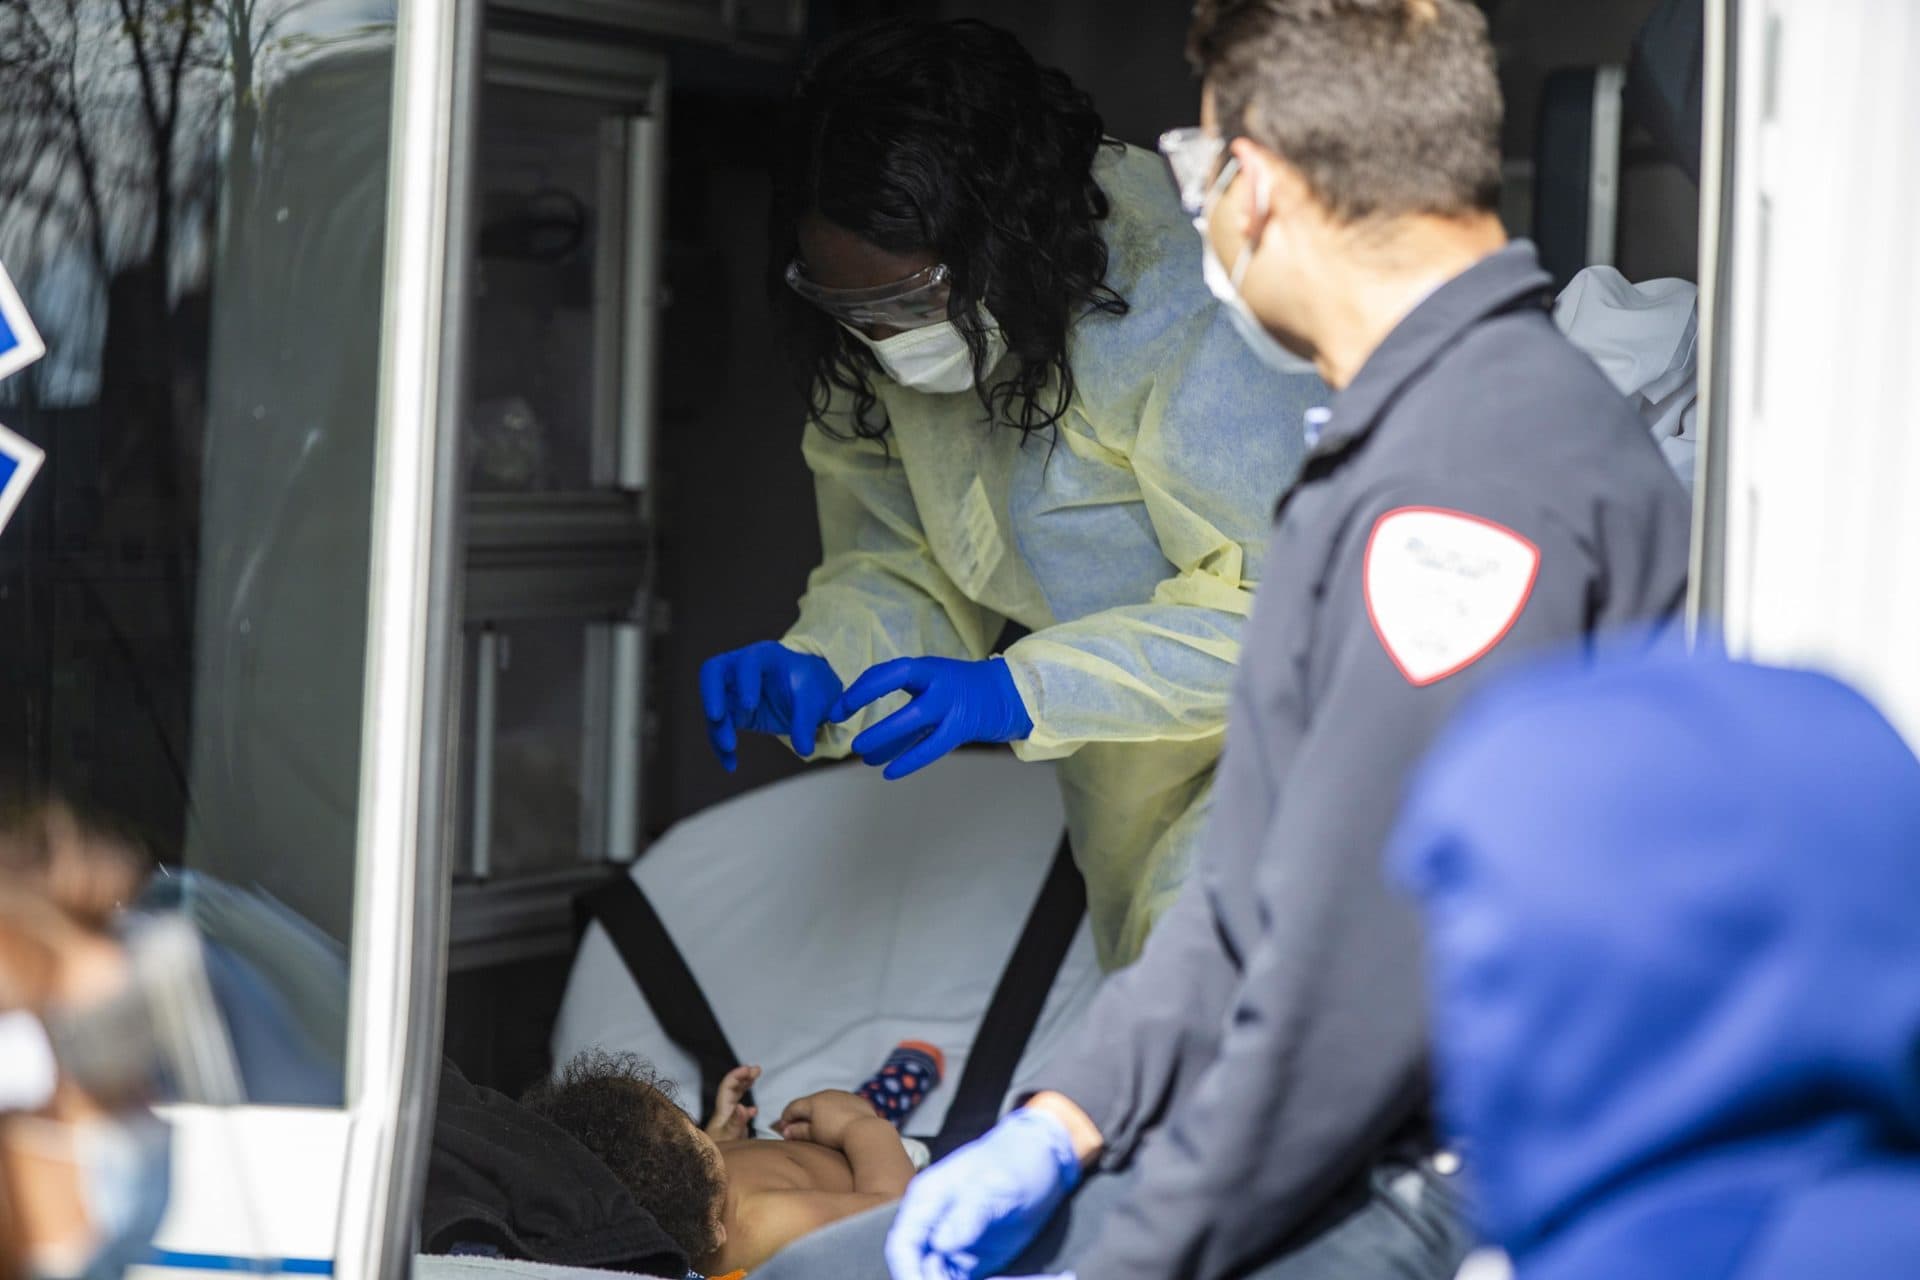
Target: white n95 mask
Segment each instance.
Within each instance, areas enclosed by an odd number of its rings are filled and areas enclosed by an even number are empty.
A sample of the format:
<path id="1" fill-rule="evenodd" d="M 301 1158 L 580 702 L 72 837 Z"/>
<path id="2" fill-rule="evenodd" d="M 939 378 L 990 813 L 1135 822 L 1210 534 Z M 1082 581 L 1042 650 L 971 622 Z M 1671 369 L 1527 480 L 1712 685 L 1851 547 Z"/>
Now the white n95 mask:
<path id="1" fill-rule="evenodd" d="M 1289 350 L 1269 333 L 1240 292 L 1240 287 L 1252 257 L 1253 247 L 1251 240 L 1244 247 L 1231 275 L 1223 266 L 1212 246 L 1208 230 L 1210 213 L 1203 212 L 1193 220 L 1202 241 L 1203 277 L 1209 290 L 1223 306 L 1242 340 L 1264 364 L 1281 374 L 1317 373 L 1316 365 Z"/>
<path id="2" fill-rule="evenodd" d="M 853 326 L 842 326 L 872 351 L 887 375 L 903 387 L 933 394 L 959 394 L 975 387 L 974 369 L 964 335 L 950 319 L 876 340 Z M 980 312 L 986 343 L 984 369 L 991 370 L 1007 351 L 1004 335 L 984 307 Z"/>

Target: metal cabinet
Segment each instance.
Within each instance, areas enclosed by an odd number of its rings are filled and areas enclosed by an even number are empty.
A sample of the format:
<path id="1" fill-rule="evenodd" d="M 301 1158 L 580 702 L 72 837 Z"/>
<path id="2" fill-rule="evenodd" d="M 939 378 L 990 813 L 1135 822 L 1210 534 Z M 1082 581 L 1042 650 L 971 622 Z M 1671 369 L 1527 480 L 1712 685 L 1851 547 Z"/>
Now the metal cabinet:
<path id="1" fill-rule="evenodd" d="M 494 32 L 486 40 L 471 191 L 462 194 L 475 221 L 464 395 L 465 563 L 455 830 L 454 968 L 493 962 L 564 943 L 570 893 L 638 852 L 645 654 L 652 572 L 651 516 L 667 88 L 666 63 L 657 54 L 581 39 Z"/>
<path id="2" fill-rule="evenodd" d="M 731 45 L 738 49 L 791 46 L 805 35 L 808 16 L 807 0 L 494 0 L 496 9 L 562 20 L 630 29 L 665 37 Z"/>

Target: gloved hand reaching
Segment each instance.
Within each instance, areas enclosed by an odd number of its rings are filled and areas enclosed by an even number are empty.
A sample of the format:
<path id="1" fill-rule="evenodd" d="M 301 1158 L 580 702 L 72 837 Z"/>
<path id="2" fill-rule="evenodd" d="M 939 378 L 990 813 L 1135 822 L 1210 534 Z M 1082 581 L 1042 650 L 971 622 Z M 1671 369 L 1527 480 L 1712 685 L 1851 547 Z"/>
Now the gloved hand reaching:
<path id="1" fill-rule="evenodd" d="M 737 766 L 737 729 L 788 736 L 795 751 L 804 758 L 813 754 L 820 728 L 844 687 L 830 665 L 817 655 L 802 654 L 770 640 L 707 659 L 700 670 L 700 688 L 710 742 L 721 763 L 731 773 Z"/>
<path id="2" fill-rule="evenodd" d="M 1081 1169 L 1067 1126 L 1052 1116 L 1027 1108 L 1011 1113 L 986 1134 L 921 1173 L 909 1185 L 886 1241 L 886 1258 L 893 1280 L 966 1280 L 997 1274 L 1035 1240 L 1059 1204 L 1080 1181 Z"/>
<path id="3" fill-rule="evenodd" d="M 903 690 L 914 696 L 907 705 L 861 733 L 852 744 L 853 752 L 869 765 L 886 765 L 884 776 L 891 781 L 904 778 L 969 742 L 1005 742 L 1028 737 L 1034 728 L 1005 660 L 967 661 L 932 657 L 894 659 L 868 669 L 841 695 L 829 714 L 838 723 L 883 697 Z"/>

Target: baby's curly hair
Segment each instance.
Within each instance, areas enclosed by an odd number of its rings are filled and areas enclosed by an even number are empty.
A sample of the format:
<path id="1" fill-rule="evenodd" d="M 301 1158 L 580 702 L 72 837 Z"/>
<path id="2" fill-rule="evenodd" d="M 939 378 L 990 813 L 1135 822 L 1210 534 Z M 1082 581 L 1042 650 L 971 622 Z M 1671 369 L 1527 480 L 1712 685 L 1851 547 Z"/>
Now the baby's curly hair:
<path id="1" fill-rule="evenodd" d="M 582 1052 L 563 1067 L 556 1078 L 534 1085 L 522 1099 L 523 1105 L 561 1128 L 596 1154 L 696 1265 L 719 1249 L 722 1205 L 726 1188 L 725 1169 L 676 1102 L 673 1087 L 638 1056 L 595 1049 Z"/>

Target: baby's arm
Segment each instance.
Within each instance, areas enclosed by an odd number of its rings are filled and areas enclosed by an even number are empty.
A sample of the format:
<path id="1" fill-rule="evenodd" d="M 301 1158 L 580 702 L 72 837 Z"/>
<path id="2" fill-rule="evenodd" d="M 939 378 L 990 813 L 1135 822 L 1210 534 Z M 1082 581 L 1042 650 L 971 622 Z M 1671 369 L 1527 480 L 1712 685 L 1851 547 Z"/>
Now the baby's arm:
<path id="1" fill-rule="evenodd" d="M 856 1193 L 880 1194 L 890 1199 L 902 1196 L 915 1171 L 898 1133 L 888 1121 L 875 1117 L 855 1121 L 844 1131 L 840 1148 L 851 1166 Z"/>
<path id="2" fill-rule="evenodd" d="M 797 1100 L 789 1105 L 774 1128 L 785 1138 L 813 1142 L 842 1152 L 851 1167 L 856 1194 L 876 1194 L 891 1199 L 902 1195 L 915 1170 L 893 1125 L 879 1117 L 868 1101 L 846 1091 L 827 1090 Z"/>
<path id="3" fill-rule="evenodd" d="M 717 1089 L 711 1115 L 705 1127 L 707 1133 L 717 1141 L 741 1140 L 750 1136 L 752 1121 L 757 1114 L 757 1107 L 742 1106 L 742 1100 L 762 1073 L 760 1066 L 735 1066 L 723 1079 Z"/>

